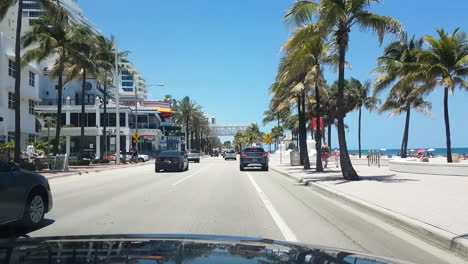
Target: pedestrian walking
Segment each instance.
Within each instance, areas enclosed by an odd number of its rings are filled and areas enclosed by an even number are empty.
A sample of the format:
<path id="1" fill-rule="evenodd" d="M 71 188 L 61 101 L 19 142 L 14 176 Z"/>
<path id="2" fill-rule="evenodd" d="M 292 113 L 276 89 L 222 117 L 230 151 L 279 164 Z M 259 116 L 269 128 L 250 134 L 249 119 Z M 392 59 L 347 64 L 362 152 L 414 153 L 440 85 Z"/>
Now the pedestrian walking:
<path id="1" fill-rule="evenodd" d="M 132 157 L 132 159 L 134 163 L 138 163 L 138 152 L 136 148 L 133 148 Z"/>
<path id="2" fill-rule="evenodd" d="M 336 168 L 339 168 L 340 156 L 340 152 L 336 147 L 333 153 L 334 159 L 336 164 Z"/>
<path id="3" fill-rule="evenodd" d="M 330 156 L 330 147 L 329 149 L 328 145 L 323 145 L 321 149 L 321 156 L 322 160 L 325 164 L 324 163 L 324 168 L 327 168 L 328 164 L 328 159 Z"/>

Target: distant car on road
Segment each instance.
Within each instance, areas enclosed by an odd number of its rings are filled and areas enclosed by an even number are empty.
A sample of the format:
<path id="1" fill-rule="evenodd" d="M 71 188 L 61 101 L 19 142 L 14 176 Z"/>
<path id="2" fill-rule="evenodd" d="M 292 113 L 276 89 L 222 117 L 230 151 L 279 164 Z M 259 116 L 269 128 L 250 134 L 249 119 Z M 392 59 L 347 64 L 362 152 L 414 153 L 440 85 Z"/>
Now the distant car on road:
<path id="1" fill-rule="evenodd" d="M 235 160 L 237 159 L 236 152 L 234 150 L 230 150 L 226 152 L 224 158 L 226 160 L 232 159 Z"/>
<path id="2" fill-rule="evenodd" d="M 188 161 L 194 161 L 195 163 L 199 163 L 200 161 L 200 157 L 201 155 L 199 151 L 194 149 L 192 149 L 187 151 L 187 157 Z"/>
<path id="3" fill-rule="evenodd" d="M 218 151 L 215 151 L 211 153 L 211 157 L 215 157 L 213 156 L 218 157 L 219 157 L 219 155 Z"/>
<path id="4" fill-rule="evenodd" d="M 0 159 L 0 225 L 15 222 L 19 222 L 27 226 L 32 227 L 38 226 L 43 219 L 45 214 L 51 211 L 53 203 L 50 187 L 47 179 L 43 176 L 20 168 L 16 164 Z"/>
<path id="5" fill-rule="evenodd" d="M 161 171 L 161 170 L 168 171 L 178 171 L 180 172 L 185 171 L 189 169 L 189 162 L 186 155 L 179 151 L 175 150 L 168 150 L 166 151 L 161 151 L 157 156 L 155 162 L 155 172 L 157 173 Z"/>
<path id="6" fill-rule="evenodd" d="M 257 147 L 246 147 L 242 152 L 240 156 L 240 171 L 244 171 L 245 167 L 261 167 L 263 171 L 268 171 L 269 169 L 269 158 L 268 154 L 263 148 Z"/>

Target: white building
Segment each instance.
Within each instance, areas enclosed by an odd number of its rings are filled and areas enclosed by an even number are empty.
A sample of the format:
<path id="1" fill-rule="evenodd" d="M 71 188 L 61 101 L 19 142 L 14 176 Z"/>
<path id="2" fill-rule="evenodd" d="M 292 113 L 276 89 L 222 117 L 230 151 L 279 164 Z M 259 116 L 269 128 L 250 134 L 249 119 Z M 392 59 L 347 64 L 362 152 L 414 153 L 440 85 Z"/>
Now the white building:
<path id="1" fill-rule="evenodd" d="M 15 82 L 15 76 L 16 74 L 14 66 L 15 64 L 14 41 L 4 35 L 3 32 L 0 32 L 0 81 L 1 85 L 0 90 L 0 143 L 14 140 L 15 122 L 15 113 L 14 108 L 15 102 L 14 98 Z M 37 63 L 29 63 L 21 72 L 21 128 L 22 132 L 20 145 L 25 149 L 27 142 L 35 141 L 37 135 L 36 130 L 36 118 L 34 114 L 35 106 L 40 100 L 39 95 L 41 68 Z"/>

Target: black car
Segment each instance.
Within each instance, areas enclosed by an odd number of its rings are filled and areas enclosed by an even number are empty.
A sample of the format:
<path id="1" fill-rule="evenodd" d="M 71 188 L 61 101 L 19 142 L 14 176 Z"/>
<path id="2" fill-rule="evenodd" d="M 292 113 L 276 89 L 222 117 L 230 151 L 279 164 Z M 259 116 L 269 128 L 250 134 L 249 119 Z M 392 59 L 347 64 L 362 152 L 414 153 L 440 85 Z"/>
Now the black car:
<path id="1" fill-rule="evenodd" d="M 0 225 L 11 223 L 20 222 L 25 225 L 32 227 L 39 225 L 43 219 L 45 214 L 51 211 L 53 205 L 51 192 L 49 184 L 47 180 L 44 176 L 22 169 L 14 163 L 4 161 L 0 158 Z"/>
<path id="2" fill-rule="evenodd" d="M 211 153 L 211 157 L 215 157 L 213 156 L 218 157 L 219 157 L 219 155 L 218 151 L 215 151 Z"/>
<path id="3" fill-rule="evenodd" d="M 199 263 L 280 263 L 284 264 L 303 263 L 362 263 L 382 264 L 391 263 L 395 264 L 403 262 L 338 250 L 268 239 L 202 235 L 179 235 L 175 234 L 159 235 L 145 234 L 147 235 L 110 235 L 22 238 L 14 240 L 0 240 L 0 259 L 4 263 L 142 263 L 177 263 Z"/>
<path id="4" fill-rule="evenodd" d="M 240 156 L 240 171 L 244 171 L 245 167 L 261 167 L 263 171 L 268 171 L 269 169 L 268 162 L 269 164 L 269 158 L 268 154 L 263 148 L 257 147 L 246 147 L 242 152 Z"/>
<path id="5" fill-rule="evenodd" d="M 160 172 L 161 170 L 170 171 L 185 171 L 189 169 L 189 162 L 186 155 L 182 152 L 180 152 L 176 150 L 169 150 L 167 151 L 161 151 L 157 156 L 155 162 L 155 172 Z"/>

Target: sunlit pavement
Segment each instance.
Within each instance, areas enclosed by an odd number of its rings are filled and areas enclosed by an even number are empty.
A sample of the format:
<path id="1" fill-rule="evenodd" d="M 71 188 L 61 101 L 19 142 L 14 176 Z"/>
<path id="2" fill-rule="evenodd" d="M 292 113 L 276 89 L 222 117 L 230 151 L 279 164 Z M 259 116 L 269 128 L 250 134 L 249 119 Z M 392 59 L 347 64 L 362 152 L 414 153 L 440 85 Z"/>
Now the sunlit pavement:
<path id="1" fill-rule="evenodd" d="M 208 157 L 197 163 L 190 163 L 190 169 L 186 172 L 169 172 L 155 173 L 153 164 L 98 173 L 54 179 L 50 180 L 54 201 L 54 209 L 46 216 L 48 224 L 38 230 L 29 233 L 30 236 L 58 236 L 65 235 L 171 233 L 229 235 L 262 237 L 299 242 L 358 251 L 420 263 L 455 263 L 456 260 L 452 259 L 420 241 L 383 223 L 365 216 L 319 195 L 287 178 L 273 171 L 240 171 L 238 161 L 225 161 L 220 157 Z"/>

